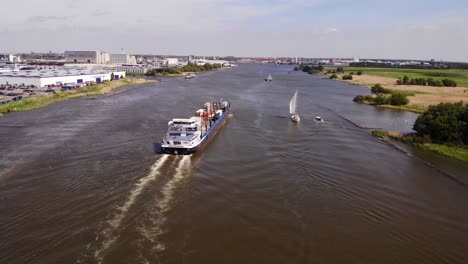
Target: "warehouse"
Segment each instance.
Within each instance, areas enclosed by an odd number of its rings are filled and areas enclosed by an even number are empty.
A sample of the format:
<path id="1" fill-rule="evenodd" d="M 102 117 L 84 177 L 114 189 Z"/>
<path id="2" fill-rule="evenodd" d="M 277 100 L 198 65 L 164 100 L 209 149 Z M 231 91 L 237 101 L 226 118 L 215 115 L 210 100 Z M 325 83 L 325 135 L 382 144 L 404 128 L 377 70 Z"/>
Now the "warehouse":
<path id="1" fill-rule="evenodd" d="M 119 79 L 126 76 L 124 71 L 101 71 L 79 70 L 74 70 L 47 70 L 35 71 L 33 70 L 9 72 L 0 72 L 0 84 L 5 85 L 18 85 L 39 87 L 56 86 L 61 86 L 65 84 L 75 84 L 101 82 L 111 80 L 112 73 L 114 75 L 114 79 Z"/>
<path id="2" fill-rule="evenodd" d="M 109 54 L 105 52 L 93 51 L 65 51 L 65 58 L 66 62 L 73 63 L 82 63 L 101 64 L 105 64 L 109 63 L 110 59 L 110 55 Z"/>

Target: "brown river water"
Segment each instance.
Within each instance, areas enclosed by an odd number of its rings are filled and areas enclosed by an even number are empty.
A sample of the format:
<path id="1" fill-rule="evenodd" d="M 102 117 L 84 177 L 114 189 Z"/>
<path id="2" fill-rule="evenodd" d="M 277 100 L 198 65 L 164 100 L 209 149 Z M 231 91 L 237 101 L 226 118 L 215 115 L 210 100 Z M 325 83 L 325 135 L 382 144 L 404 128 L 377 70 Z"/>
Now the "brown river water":
<path id="1" fill-rule="evenodd" d="M 32 111 L 9 114 L 0 119 L 0 263 L 357 263 L 468 263 L 468 189 L 415 159 L 372 137 L 369 130 L 358 126 L 409 132 L 417 114 L 382 109 L 353 103 L 352 98 L 357 94 L 370 92 L 365 88 L 292 71 L 292 66 L 242 65 L 234 69 L 205 73 L 187 82 L 181 78 L 163 79 L 159 83 L 123 88 L 114 96 L 70 100 Z M 190 116 L 207 101 L 220 98 L 231 101 L 233 113 L 223 129 L 203 151 L 192 156 L 169 156 L 155 153 L 155 144 L 159 143 L 171 118 Z M 460 177 L 468 177 L 468 164 L 415 150 L 409 150 Z M 299 110 L 302 120 L 298 125 L 289 121 L 289 98 L 299 89 Z M 312 120 L 318 115 L 328 122 L 320 125 Z M 263 80 L 270 73 L 274 81 L 268 83 Z"/>

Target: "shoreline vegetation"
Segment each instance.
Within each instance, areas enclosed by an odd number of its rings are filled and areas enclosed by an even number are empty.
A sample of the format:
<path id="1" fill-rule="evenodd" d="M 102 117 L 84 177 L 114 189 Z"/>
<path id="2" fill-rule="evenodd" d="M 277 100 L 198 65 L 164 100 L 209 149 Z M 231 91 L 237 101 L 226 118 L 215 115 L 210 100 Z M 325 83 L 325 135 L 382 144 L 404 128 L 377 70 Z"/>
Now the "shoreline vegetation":
<path id="1" fill-rule="evenodd" d="M 406 134 L 378 130 L 372 131 L 372 135 L 383 140 L 390 138 L 411 145 L 420 149 L 432 152 L 468 163 L 468 105 L 463 102 L 468 102 L 468 69 L 425 69 L 391 68 L 338 67 L 325 69 L 328 79 L 334 79 L 366 87 L 371 90 L 371 95 L 358 95 L 352 100 L 358 103 L 373 105 L 380 107 L 415 112 L 420 114 L 413 127 L 416 133 Z M 318 68 L 310 70 L 309 74 L 317 73 Z"/>
<path id="2" fill-rule="evenodd" d="M 9 104 L 0 105 L 0 117 L 7 113 L 24 111 L 41 108 L 53 103 L 76 98 L 108 94 L 113 90 L 126 86 L 155 82 L 154 80 L 148 80 L 131 77 L 117 80 L 108 81 L 91 86 L 67 91 L 62 91 L 52 94 L 48 94 L 25 98 L 23 100 L 7 103 Z"/>
<path id="3" fill-rule="evenodd" d="M 170 77 L 181 77 L 186 76 L 193 73 L 198 73 L 216 70 L 226 69 L 228 68 L 223 68 L 221 64 L 214 64 L 212 65 L 207 63 L 202 66 L 194 64 L 190 64 L 180 67 L 181 68 L 176 67 L 156 69 L 151 70 L 144 74 L 144 76 Z"/>
<path id="4" fill-rule="evenodd" d="M 413 127 L 416 133 L 406 134 L 376 130 L 371 133 L 381 139 L 389 138 L 413 145 L 413 146 L 463 161 L 468 162 L 468 105 L 461 102 L 453 104 L 449 103 L 443 103 L 434 106 L 430 106 L 428 110 L 418 117 Z"/>
<path id="5" fill-rule="evenodd" d="M 461 161 L 468 162 L 468 147 L 460 145 L 453 144 L 431 143 L 424 142 L 424 139 L 417 136 L 413 134 L 403 134 L 399 132 L 392 131 L 372 130 L 372 135 L 380 139 L 384 140 L 388 138 L 404 143 L 408 144 L 412 146 L 423 150 L 432 152 L 447 157 L 455 159 Z"/>

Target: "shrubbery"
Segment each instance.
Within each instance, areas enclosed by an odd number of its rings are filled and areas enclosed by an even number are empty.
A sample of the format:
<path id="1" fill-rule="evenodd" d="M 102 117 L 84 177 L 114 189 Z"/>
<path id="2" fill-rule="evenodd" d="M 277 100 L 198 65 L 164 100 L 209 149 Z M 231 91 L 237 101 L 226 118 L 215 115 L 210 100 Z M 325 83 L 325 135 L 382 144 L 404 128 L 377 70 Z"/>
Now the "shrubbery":
<path id="1" fill-rule="evenodd" d="M 377 96 L 373 98 L 373 104 L 378 105 L 387 105 L 391 103 L 389 102 L 391 102 L 389 97 L 381 94 L 377 95 Z"/>
<path id="2" fill-rule="evenodd" d="M 376 105 L 391 105 L 398 106 L 405 105 L 409 103 L 409 101 L 406 96 L 407 95 L 399 94 L 400 93 L 392 94 L 391 96 L 387 94 L 380 93 L 375 96 L 367 95 L 368 96 L 361 95 L 357 95 L 353 100 L 354 102 L 363 103 L 368 102 L 369 104 Z"/>
<path id="3" fill-rule="evenodd" d="M 385 89 L 382 85 L 378 84 L 374 85 L 371 89 L 371 92 L 374 94 L 387 93 L 385 94 L 390 93 L 391 93 L 391 90 L 387 89 Z"/>
<path id="4" fill-rule="evenodd" d="M 409 101 L 405 95 L 396 93 L 398 94 L 392 94 L 391 98 L 390 99 L 390 104 L 395 106 L 399 106 L 408 104 L 409 102 Z"/>
<path id="5" fill-rule="evenodd" d="M 335 74 L 333 74 L 328 78 L 332 79 L 336 79 L 339 77 Z"/>
<path id="6" fill-rule="evenodd" d="M 343 75 L 342 78 L 344 80 L 352 80 L 353 78 L 353 76 L 351 75 Z"/>
<path id="7" fill-rule="evenodd" d="M 300 70 L 307 73 L 312 74 L 316 74 L 321 73 L 324 69 L 324 67 L 323 66 L 319 64 L 318 66 L 314 66 L 304 65 L 299 66 L 298 70 Z"/>
<path id="8" fill-rule="evenodd" d="M 362 95 L 358 95 L 352 100 L 355 102 L 362 103 L 366 100 L 366 96 Z"/>

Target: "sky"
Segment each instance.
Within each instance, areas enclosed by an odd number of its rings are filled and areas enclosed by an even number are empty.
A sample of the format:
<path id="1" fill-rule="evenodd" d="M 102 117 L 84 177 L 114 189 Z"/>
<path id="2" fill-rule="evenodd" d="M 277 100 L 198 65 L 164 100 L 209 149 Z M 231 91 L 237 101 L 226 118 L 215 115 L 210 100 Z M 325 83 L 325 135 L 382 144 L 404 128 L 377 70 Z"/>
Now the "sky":
<path id="1" fill-rule="evenodd" d="M 66 50 L 94 50 L 135 54 L 154 54 L 275 57 L 334 57 L 430 59 L 468 62 L 468 0 L 255 0 L 65 0 L 16 0 L 3 3 L 0 18 L 0 52 L 62 52 Z"/>

